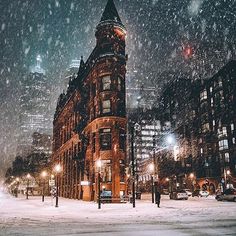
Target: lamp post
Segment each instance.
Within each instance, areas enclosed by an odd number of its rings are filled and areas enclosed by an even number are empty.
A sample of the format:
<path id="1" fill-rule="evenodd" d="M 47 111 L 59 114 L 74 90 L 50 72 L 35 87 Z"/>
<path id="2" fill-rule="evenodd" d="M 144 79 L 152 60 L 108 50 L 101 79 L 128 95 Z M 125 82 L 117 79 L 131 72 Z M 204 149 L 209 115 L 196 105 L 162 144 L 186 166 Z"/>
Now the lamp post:
<path id="1" fill-rule="evenodd" d="M 18 196 L 18 192 L 19 182 L 20 180 L 18 176 L 16 179 L 16 189 L 15 196 L 17 199 Z"/>
<path id="2" fill-rule="evenodd" d="M 45 179 L 47 175 L 47 172 L 45 171 L 44 170 L 41 174 L 41 175 L 43 179 L 42 193 L 42 202 L 44 202 L 44 197 L 45 193 L 44 195 L 45 185 Z"/>
<path id="3" fill-rule="evenodd" d="M 26 198 L 28 201 L 28 196 L 29 196 L 28 192 L 29 188 L 29 181 L 30 177 L 31 177 L 29 173 L 28 173 L 26 177 L 27 177 L 27 181 L 26 194 Z"/>
<path id="4" fill-rule="evenodd" d="M 134 156 L 134 128 L 135 127 L 131 126 L 131 156 L 132 172 L 132 198 L 133 208 L 135 208 L 135 171 Z"/>
<path id="5" fill-rule="evenodd" d="M 59 199 L 58 200 L 59 195 L 59 191 L 58 180 L 58 174 L 61 172 L 62 168 L 60 164 L 57 164 L 54 169 L 56 174 L 56 202 L 55 207 L 58 207 L 58 201 Z"/>
<path id="6" fill-rule="evenodd" d="M 100 185 L 100 181 L 101 175 L 100 177 L 101 172 L 100 174 L 101 170 L 102 164 L 101 160 L 97 160 L 96 163 L 96 164 L 98 171 L 98 187 L 97 185 L 98 197 L 97 201 L 98 203 L 98 209 L 101 209 L 101 200 Z"/>
<path id="7" fill-rule="evenodd" d="M 194 173 L 191 173 L 190 172 L 189 177 L 191 181 L 191 187 L 192 189 L 190 190 L 194 191 L 194 187 L 195 181 L 194 179 L 195 177 Z"/>
<path id="8" fill-rule="evenodd" d="M 154 176 L 155 167 L 154 163 L 152 163 L 149 165 L 149 169 L 151 173 L 151 184 L 152 198 L 152 203 L 154 203 L 154 181 L 153 174 Z"/>
<path id="9" fill-rule="evenodd" d="M 227 187 L 230 188 L 230 178 L 229 178 L 231 173 L 230 170 L 227 170 L 226 173 L 226 181 L 225 179 L 226 189 Z"/>

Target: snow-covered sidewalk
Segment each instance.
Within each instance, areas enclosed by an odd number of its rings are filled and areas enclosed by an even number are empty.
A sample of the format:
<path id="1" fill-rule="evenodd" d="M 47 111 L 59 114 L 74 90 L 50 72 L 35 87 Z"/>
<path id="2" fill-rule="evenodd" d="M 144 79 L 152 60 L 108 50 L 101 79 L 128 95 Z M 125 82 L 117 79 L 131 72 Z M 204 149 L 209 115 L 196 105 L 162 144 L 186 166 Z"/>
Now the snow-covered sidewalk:
<path id="1" fill-rule="evenodd" d="M 151 203 L 150 196 L 144 196 L 145 200 L 137 200 L 135 209 L 130 203 L 122 204 L 102 204 L 102 209 L 97 209 L 97 204 L 93 202 L 86 202 L 59 198 L 59 206 L 57 209 L 52 203 L 50 197 L 46 197 L 44 204 L 39 197 L 32 197 L 31 195 L 27 201 L 23 195 L 16 198 L 0 193 L 0 235 L 97 235 L 194 235 L 236 235 L 236 203 L 232 202 L 218 202 L 213 198 L 191 198 L 186 201 L 179 201 L 171 200 L 166 196 L 162 196 L 161 208 L 157 208 L 156 205 Z"/>

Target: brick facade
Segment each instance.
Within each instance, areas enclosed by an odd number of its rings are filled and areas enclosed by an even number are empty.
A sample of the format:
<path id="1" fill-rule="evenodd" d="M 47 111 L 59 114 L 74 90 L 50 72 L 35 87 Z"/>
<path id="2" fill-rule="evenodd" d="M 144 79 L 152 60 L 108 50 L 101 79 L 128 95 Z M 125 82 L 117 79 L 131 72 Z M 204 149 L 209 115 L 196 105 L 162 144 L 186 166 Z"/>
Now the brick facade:
<path id="1" fill-rule="evenodd" d="M 110 193 L 114 201 L 119 201 L 120 197 L 126 192 L 126 185 L 125 169 L 126 161 L 126 124 L 127 126 L 125 103 L 125 85 L 126 65 L 125 42 L 126 31 L 121 21 L 118 14 L 113 1 L 109 0 L 107 4 L 101 20 L 96 29 L 96 37 L 97 41 L 96 46 L 86 62 L 81 57 L 80 67 L 77 76 L 69 82 L 69 86 L 67 92 L 60 95 L 54 119 L 53 129 L 53 164 L 61 163 L 62 167 L 62 172 L 58 174 L 59 194 L 64 197 L 69 198 L 82 199 L 88 201 L 96 200 L 98 192 L 98 170 L 101 174 L 101 182 L 100 191 L 105 190 Z M 96 167 L 96 160 L 100 160 L 102 164 L 101 168 Z"/>

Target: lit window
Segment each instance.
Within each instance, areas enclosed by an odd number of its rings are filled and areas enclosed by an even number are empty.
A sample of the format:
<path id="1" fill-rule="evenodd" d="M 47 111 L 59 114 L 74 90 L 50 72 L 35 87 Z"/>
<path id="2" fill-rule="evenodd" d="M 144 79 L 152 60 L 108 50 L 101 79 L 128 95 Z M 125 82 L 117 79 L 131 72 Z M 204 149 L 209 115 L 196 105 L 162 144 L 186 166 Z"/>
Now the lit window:
<path id="1" fill-rule="evenodd" d="M 101 150 L 110 150 L 111 148 L 111 129 L 109 128 L 105 128 L 107 129 L 101 129 L 100 132 L 100 146 Z"/>
<path id="2" fill-rule="evenodd" d="M 222 127 L 222 131 L 223 135 L 226 135 L 227 137 L 227 128 L 226 127 Z"/>
<path id="3" fill-rule="evenodd" d="M 206 89 L 204 90 L 200 93 L 200 101 L 207 99 L 207 90 Z"/>
<path id="4" fill-rule="evenodd" d="M 209 131 L 210 127 L 209 128 L 209 123 L 206 123 L 202 125 L 202 132 L 206 132 Z"/>
<path id="5" fill-rule="evenodd" d="M 219 150 L 224 150 L 228 149 L 228 140 L 224 139 L 226 140 L 220 140 L 219 143 Z"/>
<path id="6" fill-rule="evenodd" d="M 222 84 L 222 79 L 219 79 L 219 87 L 222 87 L 223 83 Z"/>
<path id="7" fill-rule="evenodd" d="M 211 98 L 211 107 L 215 106 L 214 105 L 214 100 L 215 99 Z"/>
<path id="8" fill-rule="evenodd" d="M 213 120 L 213 126 L 215 126 L 215 120 Z"/>
<path id="9" fill-rule="evenodd" d="M 232 143 L 235 144 L 235 138 L 233 136 L 232 141 Z"/>
<path id="10" fill-rule="evenodd" d="M 101 160 L 101 167 L 102 177 L 101 175 L 102 179 L 102 182 L 111 182 L 112 180 L 112 167 L 111 163 L 112 164 L 111 160 Z"/>
<path id="11" fill-rule="evenodd" d="M 109 100 L 104 100 L 102 103 L 102 113 L 104 114 L 112 112 L 111 111 L 111 101 Z"/>
<path id="12" fill-rule="evenodd" d="M 225 162 L 228 163 L 230 162 L 229 153 L 225 153 Z"/>
<path id="13" fill-rule="evenodd" d="M 111 88 L 111 80 L 110 76 L 106 76 L 102 78 L 102 88 L 103 92 L 105 90 L 110 90 Z"/>
<path id="14" fill-rule="evenodd" d="M 118 91 L 121 91 L 122 87 L 122 81 L 120 77 L 118 77 L 117 80 L 117 87 Z"/>
<path id="15" fill-rule="evenodd" d="M 203 154 L 203 148 L 200 149 L 201 154 Z"/>
<path id="16" fill-rule="evenodd" d="M 214 88 L 210 87 L 210 91 L 212 94 L 213 89 Z"/>
<path id="17" fill-rule="evenodd" d="M 234 124 L 232 122 L 231 127 L 231 131 L 234 131 Z"/>

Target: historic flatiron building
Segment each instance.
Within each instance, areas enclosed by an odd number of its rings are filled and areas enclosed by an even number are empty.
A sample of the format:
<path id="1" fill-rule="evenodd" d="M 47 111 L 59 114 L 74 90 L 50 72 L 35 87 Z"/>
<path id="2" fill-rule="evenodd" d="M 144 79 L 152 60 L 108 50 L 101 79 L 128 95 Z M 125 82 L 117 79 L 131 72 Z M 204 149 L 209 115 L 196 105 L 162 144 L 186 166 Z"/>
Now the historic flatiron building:
<path id="1" fill-rule="evenodd" d="M 125 45 L 126 30 L 122 23 L 115 6 L 113 0 L 108 0 L 100 22 L 96 29 L 96 46 L 85 63 L 81 57 L 80 65 L 77 76 L 70 81 L 67 92 L 60 95 L 55 113 L 53 127 L 53 165 L 61 163 L 62 171 L 58 175 L 59 195 L 68 198 L 82 199 L 88 201 L 97 200 L 98 190 L 98 174 L 100 171 L 101 177 L 101 183 L 100 190 L 106 191 L 106 195 L 111 195 L 113 201 L 119 201 L 121 197 L 126 191 L 125 167 L 126 163 L 126 128 L 127 122 L 126 118 L 125 91 L 126 60 Z M 99 159 L 100 167 L 96 165 Z"/>

